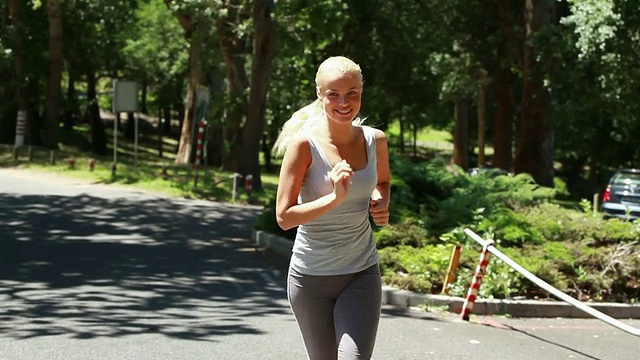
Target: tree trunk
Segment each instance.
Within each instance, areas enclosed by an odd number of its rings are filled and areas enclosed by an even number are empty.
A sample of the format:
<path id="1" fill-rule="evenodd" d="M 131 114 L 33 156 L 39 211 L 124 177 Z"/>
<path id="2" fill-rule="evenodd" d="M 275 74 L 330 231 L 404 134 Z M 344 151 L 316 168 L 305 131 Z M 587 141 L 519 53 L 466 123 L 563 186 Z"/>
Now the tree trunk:
<path id="1" fill-rule="evenodd" d="M 15 30 L 14 35 L 14 44 L 15 72 L 17 81 L 16 84 L 16 97 L 18 110 L 27 111 L 25 138 L 26 144 L 33 144 L 35 139 L 30 135 L 34 133 L 35 122 L 34 115 L 30 108 L 26 89 L 27 85 L 26 70 L 26 59 L 24 39 L 22 30 L 23 26 L 22 21 L 22 0 L 9 0 L 9 14 L 11 18 L 11 22 Z"/>
<path id="2" fill-rule="evenodd" d="M 486 124 L 486 107 L 485 86 L 485 82 L 482 78 L 479 82 L 477 93 L 477 109 L 478 131 L 478 157 L 477 162 L 478 166 L 482 167 L 486 165 L 485 152 Z"/>
<path id="3" fill-rule="evenodd" d="M 201 71 L 200 64 L 201 46 L 203 42 L 203 34 L 198 31 L 197 24 L 193 17 L 183 11 L 178 11 L 174 13 L 184 32 L 185 38 L 189 40 L 189 79 L 183 116 L 181 118 L 179 143 L 175 160 L 175 164 L 189 164 L 192 151 L 192 130 L 194 119 L 197 86 L 200 85 Z M 172 0 L 164 0 L 167 7 L 171 9 Z"/>
<path id="4" fill-rule="evenodd" d="M 132 112 L 127 112 L 126 115 L 126 122 L 123 127 L 123 134 L 126 139 L 130 140 L 134 140 L 135 136 L 135 114 Z"/>
<path id="5" fill-rule="evenodd" d="M 87 98 L 89 102 L 89 106 L 87 110 L 87 115 L 91 130 L 92 142 L 92 150 L 95 155 L 100 155 L 102 156 L 107 155 L 107 141 L 105 128 L 99 113 L 99 108 L 96 96 L 96 78 L 94 73 L 89 73 L 87 76 Z"/>
<path id="6" fill-rule="evenodd" d="M 169 102 L 165 102 L 162 106 L 163 111 L 162 109 L 164 120 L 164 122 L 162 127 L 162 131 L 163 135 L 170 136 L 171 134 L 171 106 Z"/>
<path id="7" fill-rule="evenodd" d="M 78 105 L 75 94 L 76 90 L 75 86 L 76 82 L 76 77 L 75 72 L 70 70 L 68 73 L 68 78 L 66 96 L 66 100 L 64 103 L 64 110 L 63 125 L 66 130 L 71 130 L 75 124 L 75 120 L 77 119 L 79 111 Z"/>
<path id="8" fill-rule="evenodd" d="M 260 177 L 261 171 L 259 158 L 260 148 L 260 140 L 263 136 L 265 121 L 266 99 L 272 62 L 275 52 L 276 28 L 271 16 L 275 6 L 274 0 L 255 0 L 253 4 L 253 18 L 254 26 L 253 53 L 251 76 L 251 85 L 249 97 L 249 104 L 246 122 L 241 132 L 240 141 L 235 144 L 237 151 L 232 150 L 237 166 L 233 169 L 244 175 L 253 175 L 253 189 L 257 191 L 263 190 Z"/>
<path id="9" fill-rule="evenodd" d="M 399 140 L 398 144 L 400 153 L 403 154 L 405 153 L 405 139 L 406 137 L 405 130 L 407 126 L 405 116 L 405 112 L 403 107 L 399 118 Z"/>
<path id="10" fill-rule="evenodd" d="M 63 42 L 62 37 L 63 33 L 62 14 L 60 6 L 60 0 L 47 0 L 47 9 L 49 24 L 49 43 L 50 73 L 47 88 L 45 107 L 45 128 L 44 145 L 49 149 L 58 149 L 58 135 L 59 131 L 62 95 L 62 90 L 61 86 L 63 66 Z"/>
<path id="11" fill-rule="evenodd" d="M 261 150 L 263 155 L 264 161 L 264 167 L 266 172 L 272 172 L 273 170 L 273 165 L 272 161 L 271 150 L 273 146 L 273 144 L 269 142 L 269 135 L 268 137 L 266 133 L 264 133 L 261 140 Z"/>
<path id="12" fill-rule="evenodd" d="M 234 148 L 240 140 L 244 116 L 247 112 L 247 99 L 244 91 L 249 87 L 249 83 L 245 69 L 245 51 L 244 40 L 239 38 L 235 30 L 238 25 L 238 10 L 240 6 L 238 0 L 233 0 L 228 8 L 228 16 L 219 18 L 217 25 L 219 42 L 226 68 L 227 82 L 227 97 L 229 102 L 225 107 L 225 112 L 223 116 L 225 120 L 225 125 L 223 131 L 223 141 L 227 141 L 231 143 Z M 223 168 L 231 170 L 238 171 L 238 162 L 236 161 L 239 154 L 231 152 L 223 161 Z M 258 24 L 253 24 L 256 29 Z"/>
<path id="13" fill-rule="evenodd" d="M 148 112 L 148 88 L 149 86 L 147 76 L 145 75 L 142 82 L 142 85 L 140 101 L 140 113 L 145 114 L 149 113 Z"/>
<path id="14" fill-rule="evenodd" d="M 194 125 L 195 117 L 194 115 L 196 103 L 196 94 L 197 88 L 200 83 L 201 75 L 200 61 L 202 37 L 200 33 L 195 33 L 191 38 L 189 50 L 189 80 L 185 105 L 184 117 L 181 126 L 179 145 L 177 154 L 175 160 L 175 164 L 186 164 L 190 163 L 193 146 L 192 141 L 192 128 Z"/>
<path id="15" fill-rule="evenodd" d="M 468 153 L 469 145 L 469 104 L 467 100 L 462 98 L 458 98 L 455 103 L 454 108 L 455 119 L 454 142 L 454 147 L 452 161 L 455 164 L 466 170 L 469 165 L 469 157 Z"/>
<path id="16" fill-rule="evenodd" d="M 523 76 L 523 90 L 522 111 L 516 147 L 516 152 L 514 164 L 515 173 L 530 173 L 537 183 L 544 186 L 553 186 L 553 161 L 554 133 L 549 117 L 551 109 L 551 97 L 543 83 L 543 66 L 536 59 L 536 50 L 530 42 L 538 31 L 549 25 L 554 14 L 555 4 L 553 0 L 527 0 L 525 8 L 525 26 L 527 41 L 524 51 L 524 60 L 522 72 Z"/>
<path id="17" fill-rule="evenodd" d="M 492 161 L 492 166 L 505 170 L 511 171 L 512 155 L 513 117 L 514 108 L 512 88 L 513 76 L 510 69 L 506 68 L 501 68 L 496 75 L 496 111 L 494 127 L 494 155 Z"/>

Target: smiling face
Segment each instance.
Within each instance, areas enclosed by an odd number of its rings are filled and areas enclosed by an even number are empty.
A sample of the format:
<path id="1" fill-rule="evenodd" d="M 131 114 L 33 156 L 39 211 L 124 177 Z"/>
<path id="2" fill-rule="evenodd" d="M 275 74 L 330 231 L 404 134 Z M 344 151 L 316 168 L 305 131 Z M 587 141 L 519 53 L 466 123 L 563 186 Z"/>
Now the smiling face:
<path id="1" fill-rule="evenodd" d="M 320 66 L 316 80 L 318 97 L 321 101 L 328 120 L 337 122 L 341 124 L 350 124 L 359 112 L 361 106 L 362 84 L 360 69 L 357 65 L 347 58 L 337 57 L 326 61 Z"/>

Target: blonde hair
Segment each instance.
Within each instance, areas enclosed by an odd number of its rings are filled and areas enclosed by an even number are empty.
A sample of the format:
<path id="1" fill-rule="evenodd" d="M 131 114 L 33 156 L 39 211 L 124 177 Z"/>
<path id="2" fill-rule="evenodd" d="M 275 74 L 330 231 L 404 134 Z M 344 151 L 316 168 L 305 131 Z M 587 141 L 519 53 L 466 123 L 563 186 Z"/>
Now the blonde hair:
<path id="1" fill-rule="evenodd" d="M 316 98 L 318 99 L 294 112 L 289 120 L 284 123 L 279 135 L 273 147 L 273 152 L 277 155 L 284 153 L 291 140 L 296 136 L 312 128 L 324 115 L 324 111 L 320 98 Z M 343 56 L 336 56 L 328 58 L 322 62 L 318 68 L 315 78 L 316 90 L 320 89 L 320 82 L 323 74 L 335 72 L 342 74 L 355 74 L 362 84 L 363 80 L 360 66 L 350 59 Z M 359 125 L 365 120 L 357 116 L 353 121 L 353 125 Z"/>

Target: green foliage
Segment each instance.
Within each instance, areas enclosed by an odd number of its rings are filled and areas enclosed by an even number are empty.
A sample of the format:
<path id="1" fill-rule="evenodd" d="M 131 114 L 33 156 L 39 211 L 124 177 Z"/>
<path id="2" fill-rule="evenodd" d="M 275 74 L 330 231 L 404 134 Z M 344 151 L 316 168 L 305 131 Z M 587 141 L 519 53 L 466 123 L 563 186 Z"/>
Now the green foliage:
<path id="1" fill-rule="evenodd" d="M 562 19 L 563 24 L 570 24 L 575 26 L 575 32 L 580 35 L 575 45 L 580 51 L 581 56 L 589 56 L 595 52 L 604 49 L 608 41 L 614 37 L 618 26 L 622 25 L 620 15 L 614 11 L 614 0 L 568 0 L 573 14 Z"/>
<path id="2" fill-rule="evenodd" d="M 376 235 L 387 282 L 406 289 L 429 292 L 440 292 L 452 244 L 464 244 L 457 281 L 448 287 L 450 295 L 465 296 L 467 290 L 478 262 L 479 246 L 463 232 L 463 228 L 471 228 L 484 237 L 495 239 L 497 247 L 536 276 L 559 289 L 582 299 L 628 299 L 630 294 L 636 294 L 639 271 L 633 267 L 638 262 L 637 255 L 633 255 L 640 237 L 640 221 L 632 223 L 615 219 L 607 220 L 593 216 L 590 202 L 584 201 L 581 209 L 565 208 L 551 202 L 557 190 L 536 186 L 528 176 L 477 176 L 471 177 L 449 171 L 443 163 L 436 161 L 426 164 L 414 164 L 400 158 L 394 158 L 394 165 L 398 166 L 401 180 L 394 183 L 392 209 L 403 208 L 400 220 L 378 230 Z M 483 281 L 480 296 L 490 298 L 531 297 L 548 297 L 546 293 L 498 259 L 493 258 Z"/>
<path id="3" fill-rule="evenodd" d="M 379 251 L 380 255 L 380 261 L 383 278 L 386 283 L 399 286 L 408 290 L 423 292 L 433 292 L 438 291 L 437 287 L 442 285 L 450 256 L 451 250 L 449 247 L 442 245 L 429 245 L 418 248 L 404 245 L 384 248 Z"/>
<path id="4" fill-rule="evenodd" d="M 376 242 L 378 247 L 381 248 L 403 245 L 415 247 L 420 247 L 429 243 L 429 236 L 422 221 L 414 217 L 403 217 L 400 221 L 381 228 L 376 232 Z"/>
<path id="5" fill-rule="evenodd" d="M 137 22 L 131 37 L 126 39 L 125 44 L 122 50 L 129 68 L 144 75 L 147 79 L 162 86 L 166 85 L 177 76 L 185 77 L 187 70 L 188 43 L 182 34 L 182 30 L 171 12 L 169 12 L 165 4 L 158 1 L 141 2 L 136 14 Z"/>

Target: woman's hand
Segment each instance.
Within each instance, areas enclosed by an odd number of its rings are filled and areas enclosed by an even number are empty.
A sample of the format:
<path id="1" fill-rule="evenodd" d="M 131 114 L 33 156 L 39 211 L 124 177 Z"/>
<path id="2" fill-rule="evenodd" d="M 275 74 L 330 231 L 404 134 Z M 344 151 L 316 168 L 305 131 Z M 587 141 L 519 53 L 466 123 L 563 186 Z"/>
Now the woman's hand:
<path id="1" fill-rule="evenodd" d="M 342 203 L 346 198 L 349 188 L 353 171 L 350 165 L 345 160 L 341 160 L 343 161 L 338 162 L 329 173 L 329 177 L 332 181 L 335 198 L 338 203 Z"/>
<path id="2" fill-rule="evenodd" d="M 383 199 L 379 191 L 376 189 L 372 194 L 370 201 L 369 211 L 375 224 L 379 226 L 383 226 L 388 224 L 389 218 L 388 202 Z"/>

